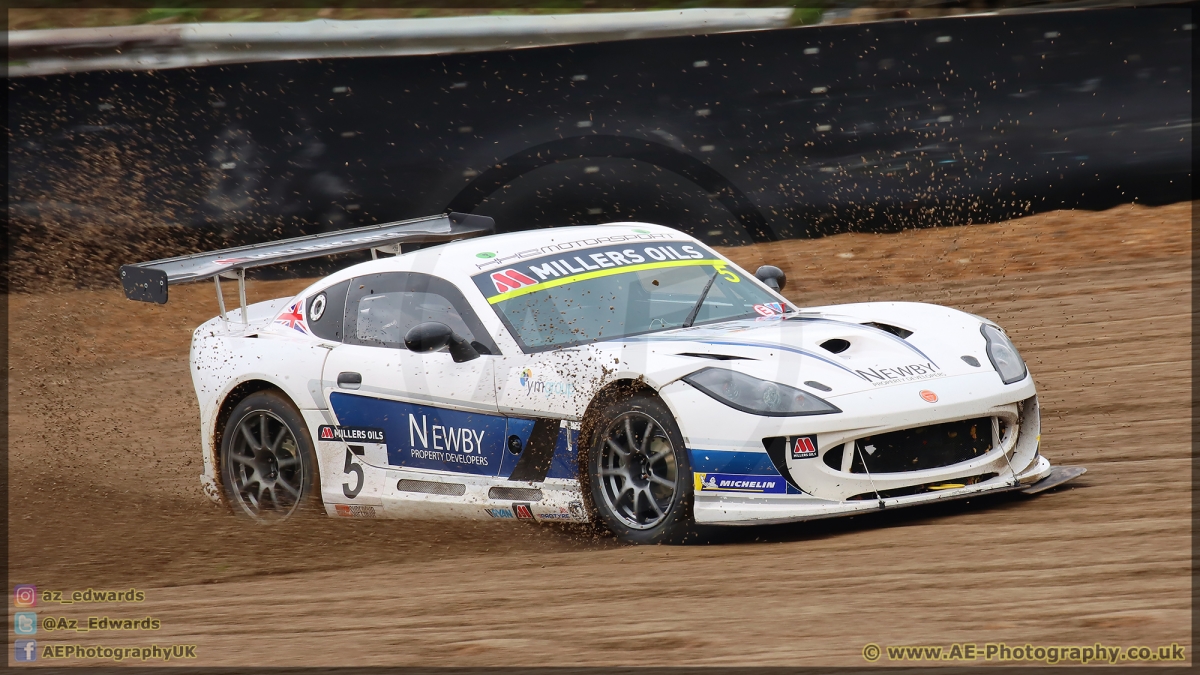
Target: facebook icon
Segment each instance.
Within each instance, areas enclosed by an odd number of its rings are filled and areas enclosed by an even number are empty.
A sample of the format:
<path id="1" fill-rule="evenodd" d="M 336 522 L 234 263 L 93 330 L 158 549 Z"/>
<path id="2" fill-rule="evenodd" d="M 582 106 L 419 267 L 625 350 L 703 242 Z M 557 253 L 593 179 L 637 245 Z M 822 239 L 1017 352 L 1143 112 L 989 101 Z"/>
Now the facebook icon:
<path id="1" fill-rule="evenodd" d="M 16 640 L 14 643 L 14 657 L 17 662 L 31 662 L 37 660 L 37 645 L 36 640 Z"/>

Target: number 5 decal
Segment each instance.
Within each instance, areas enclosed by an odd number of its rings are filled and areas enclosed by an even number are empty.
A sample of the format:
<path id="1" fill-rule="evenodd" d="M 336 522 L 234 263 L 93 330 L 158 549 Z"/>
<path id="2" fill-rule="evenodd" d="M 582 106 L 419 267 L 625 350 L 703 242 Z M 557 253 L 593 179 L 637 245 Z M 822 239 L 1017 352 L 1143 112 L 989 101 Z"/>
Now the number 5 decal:
<path id="1" fill-rule="evenodd" d="M 363 448 L 355 446 L 347 446 L 346 457 L 344 473 L 349 474 L 353 473 L 357 475 L 357 480 L 355 485 L 352 489 L 349 483 L 343 483 L 343 493 L 348 498 L 355 498 L 361 491 L 365 482 L 365 478 L 364 471 L 361 465 L 354 462 L 354 454 L 351 449 L 357 449 L 361 452 Z"/>
<path id="2" fill-rule="evenodd" d="M 740 283 L 740 278 L 735 273 L 730 270 L 724 265 L 715 265 L 714 267 L 717 273 L 721 275 L 723 278 L 732 283 Z"/>

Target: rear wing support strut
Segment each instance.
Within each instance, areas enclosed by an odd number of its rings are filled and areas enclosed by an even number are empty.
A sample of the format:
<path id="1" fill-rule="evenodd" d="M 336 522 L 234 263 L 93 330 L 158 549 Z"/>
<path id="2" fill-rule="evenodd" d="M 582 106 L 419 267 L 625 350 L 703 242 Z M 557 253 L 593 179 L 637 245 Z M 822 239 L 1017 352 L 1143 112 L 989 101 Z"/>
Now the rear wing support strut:
<path id="1" fill-rule="evenodd" d="M 400 255 L 403 245 L 441 243 L 494 233 L 495 223 L 491 217 L 451 212 L 447 214 L 319 234 L 121 266 L 120 276 L 127 299 L 166 304 L 170 285 L 214 278 L 221 319 L 229 321 L 220 282 L 221 278 L 237 281 L 242 323 L 247 323 L 246 269 L 370 249 L 373 260 L 382 252 Z"/>
<path id="2" fill-rule="evenodd" d="M 231 273 L 227 272 L 215 275 L 213 279 L 215 283 L 217 299 L 220 312 L 219 316 L 224 321 L 228 322 L 224 297 L 220 282 L 221 277 L 238 281 L 238 289 L 242 322 L 245 326 L 248 324 L 245 275 L 245 269 L 240 268 Z"/>

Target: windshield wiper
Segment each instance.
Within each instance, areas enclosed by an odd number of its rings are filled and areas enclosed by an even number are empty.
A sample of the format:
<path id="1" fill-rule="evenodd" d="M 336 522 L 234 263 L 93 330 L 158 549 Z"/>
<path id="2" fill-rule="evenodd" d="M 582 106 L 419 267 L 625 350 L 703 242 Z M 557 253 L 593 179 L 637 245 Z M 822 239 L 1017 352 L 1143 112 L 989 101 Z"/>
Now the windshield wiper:
<path id="1" fill-rule="evenodd" d="M 703 289 L 696 304 L 689 313 L 682 326 L 684 328 L 691 328 L 703 304 L 710 289 L 719 273 L 715 268 L 713 274 L 709 279 Z"/>

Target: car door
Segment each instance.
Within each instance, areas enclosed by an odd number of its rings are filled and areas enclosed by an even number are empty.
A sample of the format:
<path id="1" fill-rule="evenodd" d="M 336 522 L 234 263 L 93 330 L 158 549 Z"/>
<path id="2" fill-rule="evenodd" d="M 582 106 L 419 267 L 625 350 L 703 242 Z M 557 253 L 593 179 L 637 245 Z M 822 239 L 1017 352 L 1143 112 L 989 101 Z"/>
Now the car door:
<path id="1" fill-rule="evenodd" d="M 498 349 L 457 287 L 440 277 L 416 272 L 388 272 L 357 277 L 350 282 L 345 304 L 342 343 L 332 348 L 324 367 L 321 386 L 340 429 L 330 431 L 346 439 L 366 440 L 360 461 L 374 466 L 495 477 L 501 470 L 506 440 L 506 418 L 497 412 L 494 363 Z M 404 347 L 404 335 L 413 327 L 425 321 L 439 321 L 473 343 L 481 357 L 457 364 L 446 350 L 415 354 Z"/>

